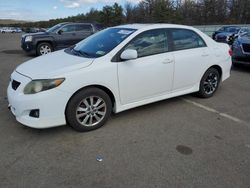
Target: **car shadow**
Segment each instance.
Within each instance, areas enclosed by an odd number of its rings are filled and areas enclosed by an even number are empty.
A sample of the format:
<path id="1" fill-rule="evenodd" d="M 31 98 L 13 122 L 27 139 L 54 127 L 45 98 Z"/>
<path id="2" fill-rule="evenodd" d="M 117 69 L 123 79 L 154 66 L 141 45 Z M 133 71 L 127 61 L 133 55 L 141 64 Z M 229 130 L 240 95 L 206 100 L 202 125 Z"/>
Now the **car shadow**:
<path id="1" fill-rule="evenodd" d="M 232 70 L 242 72 L 250 73 L 250 64 L 248 65 L 237 65 L 232 67 Z"/>
<path id="2" fill-rule="evenodd" d="M 10 54 L 23 54 L 23 51 L 21 50 L 2 50 L 1 53 Z"/>
<path id="3" fill-rule="evenodd" d="M 123 120 L 133 115 L 134 116 L 138 116 L 142 114 L 147 114 L 162 109 L 162 106 L 164 106 L 176 103 L 180 101 L 180 97 L 175 97 L 177 98 L 173 98 L 164 100 L 149 104 L 141 106 L 131 109 L 115 114 L 115 113 L 112 114 L 109 121 L 105 124 L 109 124 L 109 122 L 115 121 L 120 119 Z M 27 127 L 16 121 L 14 117 L 13 118 L 12 116 L 11 121 L 15 122 L 16 126 L 14 127 L 21 131 L 31 135 L 36 135 L 40 137 L 43 136 L 51 135 L 70 134 L 84 134 L 84 132 L 80 132 L 74 131 L 74 129 L 68 125 L 66 125 L 55 127 L 43 129 L 38 129 Z M 94 130 L 94 132 L 98 131 L 99 130 Z M 113 124 L 112 122 L 111 125 Z"/>

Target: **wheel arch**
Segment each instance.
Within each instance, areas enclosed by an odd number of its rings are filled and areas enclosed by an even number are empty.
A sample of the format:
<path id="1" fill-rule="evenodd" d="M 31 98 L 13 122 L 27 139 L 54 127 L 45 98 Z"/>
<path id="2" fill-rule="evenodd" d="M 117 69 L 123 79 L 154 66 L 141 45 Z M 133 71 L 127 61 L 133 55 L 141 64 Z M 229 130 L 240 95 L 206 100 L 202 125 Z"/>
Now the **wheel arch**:
<path id="1" fill-rule="evenodd" d="M 67 102 L 65 109 L 65 112 L 64 112 L 66 115 L 66 112 L 68 105 L 70 101 L 76 94 L 85 89 L 90 88 L 97 88 L 102 90 L 110 97 L 112 104 L 112 109 L 114 109 L 116 104 L 116 100 L 115 96 L 111 90 L 107 87 L 102 85 L 96 84 L 91 85 L 85 86 L 79 89 L 75 92 L 72 95 Z"/>
<path id="2" fill-rule="evenodd" d="M 214 65 L 210 67 L 206 70 L 206 71 L 210 69 L 210 68 L 214 68 L 218 71 L 220 76 L 220 81 L 222 78 L 223 74 L 222 67 L 218 65 Z M 204 72 L 204 74 L 205 74 L 205 73 Z"/>
<path id="3" fill-rule="evenodd" d="M 220 81 L 222 79 L 223 73 L 222 67 L 220 65 L 214 64 L 216 65 L 213 65 L 206 69 L 205 70 L 201 76 L 200 82 L 202 79 L 202 78 L 207 71 L 211 68 L 215 68 L 219 73 L 220 77 Z"/>
<path id="4" fill-rule="evenodd" d="M 40 40 L 36 41 L 36 51 L 38 46 L 38 45 L 42 43 L 49 43 L 52 47 L 54 51 L 55 45 L 54 47 L 54 42 L 48 39 L 46 40 Z"/>

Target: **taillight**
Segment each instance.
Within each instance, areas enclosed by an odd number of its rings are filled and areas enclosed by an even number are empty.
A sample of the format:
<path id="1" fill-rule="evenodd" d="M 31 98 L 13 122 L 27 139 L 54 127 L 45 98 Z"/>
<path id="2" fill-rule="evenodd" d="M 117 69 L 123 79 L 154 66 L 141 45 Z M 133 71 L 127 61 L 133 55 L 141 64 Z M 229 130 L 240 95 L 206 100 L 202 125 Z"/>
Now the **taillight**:
<path id="1" fill-rule="evenodd" d="M 229 51 L 228 51 L 230 56 L 234 55 L 233 54 L 233 52 L 231 48 L 230 47 Z"/>

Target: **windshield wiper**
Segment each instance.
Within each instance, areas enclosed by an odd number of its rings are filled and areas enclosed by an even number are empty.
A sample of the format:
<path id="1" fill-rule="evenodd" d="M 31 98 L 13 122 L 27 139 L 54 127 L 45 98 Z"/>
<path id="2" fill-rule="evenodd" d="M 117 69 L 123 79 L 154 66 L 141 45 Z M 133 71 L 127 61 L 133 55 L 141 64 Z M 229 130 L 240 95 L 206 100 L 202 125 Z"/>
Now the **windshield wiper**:
<path id="1" fill-rule="evenodd" d="M 72 51 L 75 55 L 87 57 L 91 57 L 89 53 L 78 50 L 76 50 L 73 48 L 72 47 Z"/>

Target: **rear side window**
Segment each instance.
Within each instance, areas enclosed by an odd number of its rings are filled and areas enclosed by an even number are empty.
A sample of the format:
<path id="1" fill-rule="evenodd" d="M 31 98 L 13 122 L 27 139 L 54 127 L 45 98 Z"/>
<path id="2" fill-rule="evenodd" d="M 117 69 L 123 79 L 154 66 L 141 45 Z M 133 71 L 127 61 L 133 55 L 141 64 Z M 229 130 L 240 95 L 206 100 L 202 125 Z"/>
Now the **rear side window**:
<path id="1" fill-rule="evenodd" d="M 156 54 L 167 52 L 168 50 L 167 36 L 165 31 L 162 29 L 157 29 L 155 30 L 150 30 L 142 33 L 137 36 L 129 43 L 125 49 L 132 49 L 137 50 L 138 54 L 138 57 L 143 57 Z"/>
<path id="2" fill-rule="evenodd" d="M 172 33 L 173 44 L 174 50 L 182 50 L 196 48 L 202 47 L 206 47 L 206 45 L 204 41 L 198 34 L 193 31 L 185 29 L 172 29 L 171 33 Z"/>
<path id="3" fill-rule="evenodd" d="M 93 30 L 91 25 L 87 24 L 78 24 L 80 25 L 75 25 L 75 30 L 78 32 L 92 32 Z"/>

